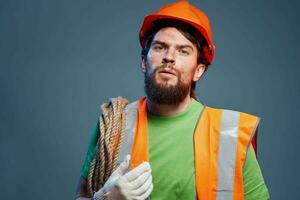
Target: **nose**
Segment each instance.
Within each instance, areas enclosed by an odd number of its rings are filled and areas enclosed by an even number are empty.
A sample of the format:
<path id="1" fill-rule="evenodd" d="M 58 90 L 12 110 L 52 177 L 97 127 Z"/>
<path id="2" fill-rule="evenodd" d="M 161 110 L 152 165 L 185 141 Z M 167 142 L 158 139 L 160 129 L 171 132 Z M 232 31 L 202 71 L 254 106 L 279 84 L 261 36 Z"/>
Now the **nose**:
<path id="1" fill-rule="evenodd" d="M 170 49 L 168 49 L 165 53 L 163 59 L 162 63 L 163 62 L 164 63 L 168 63 L 175 64 L 175 51 L 174 51 Z"/>

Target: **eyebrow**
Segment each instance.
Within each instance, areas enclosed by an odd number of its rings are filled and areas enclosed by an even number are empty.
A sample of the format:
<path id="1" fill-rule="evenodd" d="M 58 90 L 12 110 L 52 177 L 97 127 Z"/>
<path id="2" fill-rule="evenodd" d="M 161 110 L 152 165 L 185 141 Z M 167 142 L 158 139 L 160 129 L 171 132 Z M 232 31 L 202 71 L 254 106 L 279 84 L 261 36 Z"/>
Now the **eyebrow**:
<path id="1" fill-rule="evenodd" d="M 168 44 L 162 41 L 156 40 L 154 40 L 151 45 L 151 46 L 157 44 L 159 44 L 166 47 L 167 45 L 168 47 Z M 180 49 L 185 48 L 189 48 L 193 51 L 194 51 L 193 47 L 190 45 L 176 45 L 176 48 L 182 48 Z"/>

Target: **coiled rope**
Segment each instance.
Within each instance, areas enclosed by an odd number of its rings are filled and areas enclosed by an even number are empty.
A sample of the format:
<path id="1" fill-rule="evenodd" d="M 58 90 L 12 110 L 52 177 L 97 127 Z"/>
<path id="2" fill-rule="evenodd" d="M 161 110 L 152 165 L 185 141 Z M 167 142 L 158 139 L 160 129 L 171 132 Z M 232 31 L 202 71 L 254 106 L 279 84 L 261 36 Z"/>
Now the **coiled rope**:
<path id="1" fill-rule="evenodd" d="M 109 103 L 103 104 L 101 106 L 102 114 L 99 118 L 99 127 L 100 135 L 97 142 L 95 155 L 91 163 L 90 170 L 88 174 L 87 180 L 88 192 L 91 197 L 94 192 L 98 191 L 102 187 L 116 167 L 117 155 L 120 148 L 120 144 L 123 140 L 125 127 L 125 106 L 130 102 L 126 99 L 121 97 L 116 98 L 112 98 Z"/>

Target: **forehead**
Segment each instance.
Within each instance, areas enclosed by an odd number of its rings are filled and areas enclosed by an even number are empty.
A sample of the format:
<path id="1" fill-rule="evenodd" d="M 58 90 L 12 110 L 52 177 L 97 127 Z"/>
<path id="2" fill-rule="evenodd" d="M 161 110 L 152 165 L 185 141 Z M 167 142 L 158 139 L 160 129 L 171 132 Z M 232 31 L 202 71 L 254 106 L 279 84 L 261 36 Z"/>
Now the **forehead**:
<path id="1" fill-rule="evenodd" d="M 183 35 L 179 30 L 174 27 L 167 27 L 160 29 L 155 35 L 152 41 L 159 41 L 164 42 L 170 45 L 189 45 L 194 47 L 192 48 L 196 48 L 194 44 Z"/>

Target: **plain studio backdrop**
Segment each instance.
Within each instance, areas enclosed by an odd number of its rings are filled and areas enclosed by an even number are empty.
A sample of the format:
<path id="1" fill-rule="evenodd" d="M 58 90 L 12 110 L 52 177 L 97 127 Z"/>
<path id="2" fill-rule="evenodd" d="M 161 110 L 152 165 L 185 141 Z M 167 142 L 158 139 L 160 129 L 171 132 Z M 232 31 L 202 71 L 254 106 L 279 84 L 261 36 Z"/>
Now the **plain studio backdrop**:
<path id="1" fill-rule="evenodd" d="M 140 47 L 138 41 L 138 32 L 144 16 L 155 11 L 161 6 L 172 1 L 163 0 L 149 1 L 133 0 L 129 1 L 103 0 L 26 0 L 0 0 L 0 7 L 0 132 L 0 199 L 72 199 L 87 150 L 90 135 L 96 124 L 99 113 L 99 106 L 108 101 L 110 97 L 123 96 L 132 101 L 144 95 L 143 86 L 143 75 L 140 69 Z M 299 121 L 300 83 L 298 77 L 300 73 L 299 61 L 299 1 L 259 0 L 245 1 L 193 0 L 192 3 L 207 13 L 211 20 L 216 51 L 215 60 L 197 86 L 197 94 L 202 103 L 210 106 L 237 110 L 261 116 L 258 139 L 258 159 L 272 199 L 300 199 Z"/>

